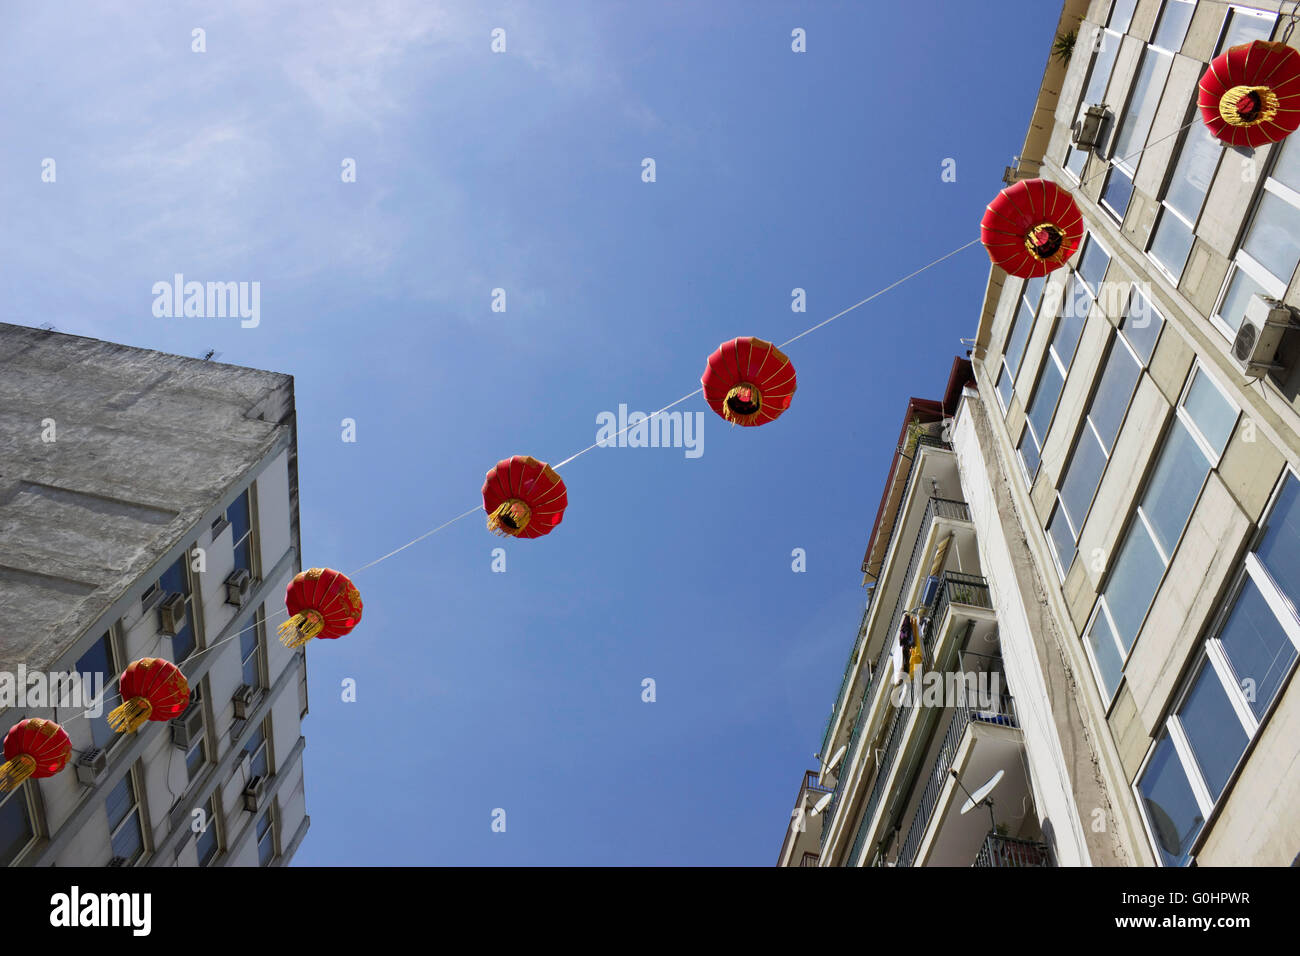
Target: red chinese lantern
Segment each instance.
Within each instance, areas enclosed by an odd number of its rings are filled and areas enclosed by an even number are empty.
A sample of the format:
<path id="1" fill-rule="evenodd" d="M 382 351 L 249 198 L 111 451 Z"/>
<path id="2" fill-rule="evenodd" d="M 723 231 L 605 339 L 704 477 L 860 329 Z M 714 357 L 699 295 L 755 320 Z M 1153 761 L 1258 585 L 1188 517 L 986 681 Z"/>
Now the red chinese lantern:
<path id="1" fill-rule="evenodd" d="M 182 713 L 189 704 L 190 690 L 186 677 L 174 663 L 163 659 L 145 658 L 133 662 L 126 668 L 119 683 L 120 692 L 123 703 L 109 713 L 108 722 L 116 732 L 135 732 L 147 721 L 169 721 Z"/>
<path id="2" fill-rule="evenodd" d="M 1230 48 L 1212 61 L 1200 81 L 1198 104 L 1203 118 L 1211 133 L 1229 146 L 1253 148 L 1281 140 L 1300 127 L 1300 52 L 1284 43 L 1261 40 Z"/>
<path id="3" fill-rule="evenodd" d="M 1064 264 L 1077 249 L 1084 235 L 1084 222 L 1071 194 L 1050 180 L 1032 179 L 1018 182 L 1002 190 L 987 207 L 981 225 L 981 239 L 993 263 L 1011 275 L 1026 278 L 1046 275 Z"/>
<path id="4" fill-rule="evenodd" d="M 729 422 L 744 426 L 759 426 L 775 420 L 789 408 L 796 388 L 796 373 L 788 357 L 770 342 L 751 337 L 744 337 L 725 342 L 710 356 L 701 379 L 705 400 L 714 411 Z"/>
<path id="5" fill-rule="evenodd" d="M 549 533 L 561 523 L 567 504 L 567 494 L 564 482 L 549 465 L 530 456 L 514 456 L 497 463 L 487 474 L 482 490 L 484 512 L 488 515 L 487 528 L 498 535 L 524 538 L 536 538 Z"/>
<path id="6" fill-rule="evenodd" d="M 285 601 L 290 618 L 278 627 L 280 642 L 291 648 L 298 648 L 314 638 L 337 639 L 349 633 L 362 618 L 362 604 L 358 590 L 347 576 L 333 569 L 311 568 L 296 575 L 287 587 Z"/>
<path id="7" fill-rule="evenodd" d="M 0 791 L 9 792 L 29 777 L 40 779 L 49 777 L 61 771 L 69 761 L 71 753 L 70 739 L 62 727 L 53 721 L 40 718 L 30 718 L 22 721 L 11 728 L 4 738 L 3 747 L 5 762 L 0 768 Z"/>

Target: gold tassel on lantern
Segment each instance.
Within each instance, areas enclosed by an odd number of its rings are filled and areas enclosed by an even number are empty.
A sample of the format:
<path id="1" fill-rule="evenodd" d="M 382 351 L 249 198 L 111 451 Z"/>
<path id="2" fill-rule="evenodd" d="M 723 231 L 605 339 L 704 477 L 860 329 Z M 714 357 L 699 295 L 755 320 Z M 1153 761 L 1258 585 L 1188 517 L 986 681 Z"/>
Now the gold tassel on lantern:
<path id="1" fill-rule="evenodd" d="M 36 761 L 30 756 L 26 754 L 21 754 L 12 760 L 4 763 L 0 768 L 0 792 L 9 792 L 17 787 L 36 771 Z"/>
<path id="2" fill-rule="evenodd" d="M 502 503 L 488 518 L 487 526 L 492 532 L 501 536 L 516 536 L 527 528 L 531 517 L 531 510 L 527 503 L 519 499 L 513 498 Z"/>
<path id="3" fill-rule="evenodd" d="M 291 649 L 301 647 L 320 634 L 324 627 L 324 619 L 320 612 L 315 610 L 307 610 L 292 616 L 278 627 L 279 638 L 282 644 Z"/>
<path id="4" fill-rule="evenodd" d="M 109 724 L 117 732 L 136 732 L 149 718 L 152 712 L 152 704 L 145 697 L 134 697 L 111 711 L 108 717 Z"/>

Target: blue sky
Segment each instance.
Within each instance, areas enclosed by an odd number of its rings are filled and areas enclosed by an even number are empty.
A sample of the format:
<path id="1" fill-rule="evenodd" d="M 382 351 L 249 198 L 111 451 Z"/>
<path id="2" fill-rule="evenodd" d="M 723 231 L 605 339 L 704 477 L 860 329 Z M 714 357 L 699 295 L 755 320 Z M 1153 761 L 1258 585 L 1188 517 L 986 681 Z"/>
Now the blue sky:
<path id="1" fill-rule="evenodd" d="M 355 569 L 475 505 L 488 467 L 515 453 L 557 462 L 594 442 L 600 412 L 653 411 L 697 388 L 708 354 L 735 335 L 783 341 L 969 240 L 1025 134 L 1060 7 L 1042 0 L 821 3 L 281 3 L 32 5 L 2 15 L 0 319 L 193 356 L 216 348 L 222 361 L 296 376 L 303 564 Z M 804 769 L 811 766 L 865 599 L 859 568 L 908 396 L 940 397 L 952 359 L 975 330 L 989 259 L 978 246 L 790 346 L 800 385 L 789 413 L 761 429 L 730 428 L 697 397 L 679 408 L 705 412 L 702 455 L 666 448 L 598 448 L 562 469 L 571 502 L 562 525 L 548 538 L 502 542 L 474 515 L 358 576 L 366 617 L 349 638 L 309 648 L 311 713 L 304 723 L 309 831 L 295 864 L 609 865 L 772 865 Z M 152 286 L 179 273 L 198 281 L 259 281 L 261 320 L 154 317 Z M 341 702 L 340 681 L 356 679 L 358 701 Z M 793 288 L 806 289 L 807 313 L 791 312 Z M 492 550 L 505 546 L 507 572 L 492 573 Z M 807 53 L 791 52 L 792 29 L 806 30 Z M 506 53 L 490 52 L 492 29 L 505 29 Z M 191 52 L 193 28 L 206 30 L 206 53 Z M 44 158 L 56 160 L 57 182 L 40 181 Z M 642 158 L 655 159 L 657 182 L 642 182 Z M 356 160 L 357 182 L 341 182 L 343 159 Z M 492 289 L 506 289 L 506 312 L 491 311 Z M 342 419 L 356 420 L 357 442 L 342 442 Z M 491 832 L 493 809 L 506 810 L 506 833 Z M 792 549 L 805 549 L 807 572 L 792 572 Z M 957 182 L 940 181 L 944 159 L 956 160 Z M 657 701 L 641 701 L 644 677 L 656 680 Z"/>

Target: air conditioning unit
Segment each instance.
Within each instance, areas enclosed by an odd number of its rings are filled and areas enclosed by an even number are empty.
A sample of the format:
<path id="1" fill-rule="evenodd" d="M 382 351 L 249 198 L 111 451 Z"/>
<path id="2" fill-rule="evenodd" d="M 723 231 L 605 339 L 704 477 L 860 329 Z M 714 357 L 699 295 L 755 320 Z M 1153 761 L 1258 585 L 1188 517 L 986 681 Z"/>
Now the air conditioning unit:
<path id="1" fill-rule="evenodd" d="M 165 635 L 176 636 L 184 628 L 186 621 L 186 612 L 184 595 L 179 593 L 173 593 L 167 595 L 159 606 L 160 629 Z"/>
<path id="2" fill-rule="evenodd" d="M 244 684 L 235 691 L 232 699 L 234 706 L 234 718 L 241 720 L 246 720 L 253 707 L 256 692 L 254 687 Z"/>
<path id="3" fill-rule="evenodd" d="M 1233 346 L 1233 357 L 1248 378 L 1259 378 L 1271 371 L 1283 371 L 1286 367 L 1275 362 L 1274 358 L 1284 335 L 1290 329 L 1299 327 L 1296 310 L 1275 299 L 1255 294 L 1249 301 L 1243 321 L 1237 332 Z"/>
<path id="4" fill-rule="evenodd" d="M 243 799 L 244 809 L 251 812 L 255 812 L 259 809 L 265 786 L 264 778 L 257 776 L 249 780 L 243 792 Z"/>
<path id="5" fill-rule="evenodd" d="M 107 767 L 107 753 L 100 749 L 90 749 L 82 754 L 76 765 L 76 774 L 79 781 L 84 784 L 90 786 L 97 784 Z"/>
<path id="6" fill-rule="evenodd" d="M 1085 150 L 1093 150 L 1100 144 L 1103 128 L 1108 112 L 1107 106 L 1099 105 L 1088 106 L 1082 115 L 1074 124 L 1071 131 L 1071 143 L 1076 149 Z"/>
<path id="7" fill-rule="evenodd" d="M 172 743 L 183 749 L 187 750 L 201 737 L 203 730 L 203 715 L 201 705 L 192 699 L 189 705 L 184 712 L 172 720 L 170 724 Z"/>
<path id="8" fill-rule="evenodd" d="M 226 603 L 240 608 L 247 601 L 251 588 L 251 575 L 247 569 L 236 569 L 225 579 L 226 595 Z"/>
<path id="9" fill-rule="evenodd" d="M 109 867 L 123 867 L 127 866 L 128 862 L 127 858 L 116 856 L 106 865 Z"/>

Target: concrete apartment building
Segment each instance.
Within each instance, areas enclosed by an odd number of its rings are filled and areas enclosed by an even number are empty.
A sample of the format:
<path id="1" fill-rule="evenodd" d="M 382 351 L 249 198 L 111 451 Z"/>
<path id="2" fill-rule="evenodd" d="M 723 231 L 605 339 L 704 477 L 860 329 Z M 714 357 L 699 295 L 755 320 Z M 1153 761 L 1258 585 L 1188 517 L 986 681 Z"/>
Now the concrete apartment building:
<path id="1" fill-rule="evenodd" d="M 1213 0 L 1066 0 L 1056 32 L 1079 34 L 1068 64 L 1050 58 L 1018 162 L 1005 179 L 1047 177 L 1072 192 L 1085 218 L 1086 238 L 1066 268 L 1027 282 L 992 267 L 971 357 L 973 382 L 942 402 L 949 446 L 918 453 L 912 471 L 949 458 L 960 482 L 943 486 L 962 499 L 988 595 L 1029 794 L 1018 830 L 1018 782 L 1009 768 L 993 794 L 997 809 L 1013 814 L 1008 835 L 1043 844 L 1056 865 L 1289 865 L 1300 852 L 1300 693 L 1293 685 L 1300 640 L 1300 332 L 1286 331 L 1273 354 L 1233 353 L 1243 327 L 1287 317 L 1267 300 L 1300 306 L 1300 137 L 1244 154 L 1224 147 L 1207 135 L 1196 106 L 1198 82 L 1211 59 L 1234 44 L 1285 36 L 1294 4 Z M 918 784 L 883 768 L 905 764 L 910 717 L 881 708 L 860 671 L 891 637 L 878 629 L 882 606 L 909 605 L 924 567 L 895 576 L 912 548 L 912 518 L 927 493 L 907 483 L 897 520 L 888 490 L 868 554 L 868 569 L 881 568 L 813 779 L 826 793 L 803 786 L 783 850 L 782 865 L 973 863 L 929 849 L 906 818 Z M 895 806 L 903 806 L 900 860 L 886 835 Z M 800 805 L 826 807 L 799 832 Z M 1017 849 L 1004 863 L 1039 865 Z M 961 781 L 977 787 L 993 761 Z M 978 634 L 989 622 L 963 607 Z M 880 545 L 880 525 L 899 527 Z"/>
<path id="2" fill-rule="evenodd" d="M 0 714 L 4 730 L 26 717 L 51 718 L 65 727 L 74 748 L 70 765 L 50 779 L 29 779 L 0 800 L 0 864 L 11 866 L 275 866 L 287 864 L 307 831 L 300 727 L 307 708 L 305 654 L 282 647 L 272 633 L 288 582 L 300 568 L 293 378 L 36 329 L 0 324 L 0 671 L 102 673 L 105 687 L 134 659 L 162 656 L 181 665 L 193 692 L 190 709 L 170 723 L 148 722 L 135 734 L 114 734 L 106 717 L 118 700 L 114 685 L 99 717 L 84 717 L 82 707 L 10 706 Z"/>

